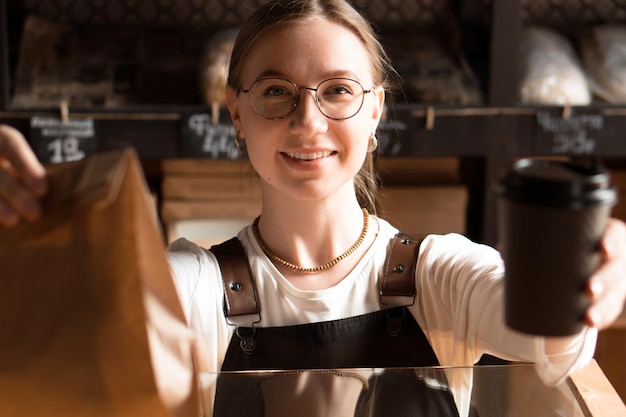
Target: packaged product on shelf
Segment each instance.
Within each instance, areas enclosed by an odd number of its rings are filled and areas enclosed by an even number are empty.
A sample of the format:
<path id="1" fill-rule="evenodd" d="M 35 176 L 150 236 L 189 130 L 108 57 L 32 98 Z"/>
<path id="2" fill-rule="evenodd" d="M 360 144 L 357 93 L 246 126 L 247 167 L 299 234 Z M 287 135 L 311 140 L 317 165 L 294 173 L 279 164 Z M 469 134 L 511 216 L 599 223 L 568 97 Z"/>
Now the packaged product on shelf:
<path id="1" fill-rule="evenodd" d="M 479 83 L 470 66 L 461 52 L 453 49 L 435 35 L 422 34 L 402 35 L 402 40 L 398 40 L 397 45 L 403 45 L 394 52 L 394 48 L 390 48 L 390 57 L 403 82 L 403 89 L 409 100 L 418 103 L 460 105 L 478 105 L 483 102 L 483 98 Z"/>
<path id="2" fill-rule="evenodd" d="M 15 76 L 15 89 L 11 104 L 17 108 L 46 107 L 58 107 L 61 101 L 67 101 L 70 108 L 113 108 L 154 104 L 183 105 L 201 102 L 198 69 L 202 48 L 205 43 L 204 35 L 185 31 L 162 31 L 132 27 L 83 27 L 49 21 L 31 14 L 26 19 L 21 36 Z"/>
<path id="3" fill-rule="evenodd" d="M 175 199 L 164 199 L 161 204 L 161 218 L 167 229 L 174 222 L 191 219 L 247 219 L 250 221 L 260 214 L 262 205 L 260 199 L 219 200 Z"/>
<path id="4" fill-rule="evenodd" d="M 456 185 L 462 183 L 461 174 L 461 159 L 455 156 L 401 157 L 388 157 L 378 156 L 375 161 L 375 170 L 378 174 L 384 186 L 390 186 Z"/>
<path id="5" fill-rule="evenodd" d="M 392 186 L 381 189 L 379 197 L 379 214 L 395 226 L 409 234 L 420 237 L 430 234 L 466 233 L 466 211 L 468 200 L 468 192 L 466 187 L 459 185 L 444 185 L 442 186 Z"/>
<path id="6" fill-rule="evenodd" d="M 581 37 L 581 53 L 592 91 L 599 98 L 610 103 L 626 103 L 626 25 L 603 25 L 593 27 Z"/>
<path id="7" fill-rule="evenodd" d="M 431 233 L 466 233 L 466 212 L 469 195 L 467 187 L 463 184 L 460 171 L 460 157 L 433 157 L 423 158 L 383 157 L 377 159 L 376 164 L 381 180 L 381 187 L 378 197 L 378 214 L 406 233 L 418 236 L 424 236 Z"/>
<path id="8" fill-rule="evenodd" d="M 229 28 L 217 32 L 210 40 L 203 55 L 200 65 L 200 79 L 204 102 L 208 105 L 225 106 L 226 102 L 225 93 L 225 89 L 227 82 L 229 63 L 230 65 L 230 57 L 235 39 L 239 29 Z"/>
<path id="9" fill-rule="evenodd" d="M 146 104 L 161 104 L 182 105 L 200 102 L 200 90 L 197 78 L 200 50 L 203 43 L 203 35 L 187 31 L 183 29 L 172 31 L 163 31 L 149 28 L 141 30 L 137 42 L 137 49 L 138 53 L 135 63 L 135 76 L 132 90 L 128 94 L 133 103 Z"/>
<path id="10" fill-rule="evenodd" d="M 247 200 L 260 199 L 261 196 L 259 176 L 247 177 L 239 175 L 216 175 L 212 176 L 202 175 L 187 175 L 183 176 L 165 175 L 162 181 L 162 195 L 163 199 L 192 199 L 225 200 L 231 199 L 238 200 L 243 199 Z"/>
<path id="11" fill-rule="evenodd" d="M 249 224 L 261 211 L 261 196 L 259 179 L 248 160 L 174 159 L 163 161 L 162 168 L 164 174 L 161 186 L 161 204 L 160 213 L 169 243 L 181 236 L 205 247 L 224 241 L 233 236 L 245 225 Z"/>
<path id="12" fill-rule="evenodd" d="M 537 104 L 570 105 L 588 105 L 591 101 L 591 94 L 581 61 L 570 42 L 566 37 L 552 29 L 543 27 L 529 27 L 524 29 L 520 40 L 519 55 L 520 74 L 519 83 L 520 102 L 524 103 Z"/>
<path id="13" fill-rule="evenodd" d="M 121 38 L 122 34 L 115 34 L 116 41 L 107 46 L 102 38 L 97 46 L 85 47 L 86 39 L 70 26 L 51 22 L 35 16 L 28 16 L 23 27 L 15 77 L 15 89 L 11 104 L 17 108 L 40 107 L 57 107 L 63 99 L 72 107 L 90 108 L 96 106 L 108 107 L 121 96 L 115 91 L 124 90 L 124 87 L 117 88 L 113 79 L 124 71 L 116 71 L 115 64 L 120 64 L 124 56 L 128 58 L 135 54 L 134 50 L 125 50 L 130 45 Z M 111 60 L 111 55 L 117 56 L 116 60 Z"/>

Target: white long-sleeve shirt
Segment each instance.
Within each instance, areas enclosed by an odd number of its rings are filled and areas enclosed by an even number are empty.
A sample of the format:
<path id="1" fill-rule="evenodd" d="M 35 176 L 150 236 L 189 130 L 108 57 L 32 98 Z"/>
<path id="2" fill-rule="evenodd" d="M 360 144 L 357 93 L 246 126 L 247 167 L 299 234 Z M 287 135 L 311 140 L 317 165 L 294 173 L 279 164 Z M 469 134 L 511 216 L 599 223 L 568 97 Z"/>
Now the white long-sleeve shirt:
<path id="1" fill-rule="evenodd" d="M 534 362 L 541 379 L 550 384 L 556 384 L 572 372 L 588 363 L 594 352 L 597 334 L 594 329 L 585 328 L 562 355 L 545 356 L 543 338 L 529 336 L 509 330 L 504 324 L 503 263 L 499 253 L 489 246 L 477 244 L 458 234 L 428 235 L 421 244 L 416 272 L 417 300 L 409 309 L 427 337 L 441 365 L 463 367 L 472 366 L 486 353 L 505 359 Z M 387 222 L 372 216 L 379 229 L 374 242 L 350 274 L 333 287 L 317 291 L 303 291 L 292 286 L 281 274 L 260 248 L 249 226 L 242 229 L 238 235 L 248 255 L 257 290 L 262 320 L 256 327 L 283 326 L 347 318 L 380 310 L 378 284 L 386 258 L 388 245 L 398 231 Z M 171 244 L 168 253 L 173 276 L 187 320 L 197 339 L 196 361 L 199 372 L 219 372 L 235 328 L 227 323 L 223 310 L 224 293 L 218 263 L 211 253 L 181 238 Z M 460 411 L 468 410 L 471 393 L 471 373 L 454 372 L 448 378 Z M 205 397 L 213 394 L 213 384 L 203 387 Z"/>

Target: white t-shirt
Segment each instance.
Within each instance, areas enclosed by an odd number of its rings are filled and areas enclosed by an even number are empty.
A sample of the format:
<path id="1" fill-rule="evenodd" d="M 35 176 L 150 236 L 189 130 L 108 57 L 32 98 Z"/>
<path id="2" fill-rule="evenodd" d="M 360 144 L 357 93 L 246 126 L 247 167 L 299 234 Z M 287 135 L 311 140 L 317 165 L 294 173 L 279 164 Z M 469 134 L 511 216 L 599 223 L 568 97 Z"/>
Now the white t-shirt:
<path id="1" fill-rule="evenodd" d="M 593 356 L 597 334 L 595 329 L 586 328 L 562 355 L 545 356 L 542 338 L 529 336 L 509 330 L 503 322 L 503 263 L 499 253 L 489 246 L 477 244 L 458 234 L 428 235 L 421 244 L 416 272 L 417 300 L 409 309 L 427 337 L 442 366 L 472 366 L 485 352 L 504 359 L 534 362 L 541 379 L 550 384 L 556 384 L 573 371 L 585 365 Z M 262 320 L 256 327 L 285 326 L 346 318 L 380 310 L 378 280 L 382 273 L 390 241 L 398 231 L 386 221 L 372 216 L 379 228 L 374 242 L 350 274 L 333 287 L 318 291 L 303 291 L 292 286 L 281 274 L 260 248 L 249 225 L 237 234 L 248 255 L 257 290 Z M 168 253 L 172 272 L 186 318 L 197 339 L 196 361 L 199 372 L 216 372 L 220 370 L 235 327 L 227 323 L 223 310 L 223 288 L 218 263 L 211 253 L 184 239 L 171 243 Z M 460 411 L 468 409 L 471 392 L 471 374 L 455 373 L 448 380 Z M 205 395 L 212 395 L 214 386 L 204 386 Z"/>

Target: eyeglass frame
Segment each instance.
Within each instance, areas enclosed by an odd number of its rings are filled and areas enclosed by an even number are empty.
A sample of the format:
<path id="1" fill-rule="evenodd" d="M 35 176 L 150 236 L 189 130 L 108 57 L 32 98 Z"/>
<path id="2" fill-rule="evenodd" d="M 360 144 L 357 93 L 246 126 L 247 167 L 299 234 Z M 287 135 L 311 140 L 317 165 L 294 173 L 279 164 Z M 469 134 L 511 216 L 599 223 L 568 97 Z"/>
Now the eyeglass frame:
<path id="1" fill-rule="evenodd" d="M 332 77 L 322 81 L 315 87 L 299 86 L 289 79 L 281 77 L 264 77 L 254 81 L 248 89 L 244 89 L 239 86 L 238 92 L 249 94 L 251 107 L 256 114 L 268 120 L 280 120 L 289 116 L 296 108 L 301 97 L 301 91 L 306 90 L 313 91 L 316 105 L 321 114 L 329 119 L 338 121 L 345 120 L 355 117 L 359 113 L 363 106 L 365 99 L 365 95 L 374 91 L 374 87 L 366 90 L 360 82 L 354 79 L 346 77 Z M 252 103 L 252 94 L 249 93 L 255 84 L 264 80 L 271 80 L 273 79 L 280 80 L 288 82 L 294 86 L 296 93 L 296 95 L 291 108 L 286 114 L 280 117 L 267 117 L 262 114 L 260 114 Z M 355 83 L 362 88 L 362 97 L 360 105 L 354 114 L 350 116 L 341 118 L 336 118 L 328 116 L 321 107 L 321 99 L 319 98 L 318 91 L 319 87 L 324 83 L 331 80 L 347 80 Z"/>

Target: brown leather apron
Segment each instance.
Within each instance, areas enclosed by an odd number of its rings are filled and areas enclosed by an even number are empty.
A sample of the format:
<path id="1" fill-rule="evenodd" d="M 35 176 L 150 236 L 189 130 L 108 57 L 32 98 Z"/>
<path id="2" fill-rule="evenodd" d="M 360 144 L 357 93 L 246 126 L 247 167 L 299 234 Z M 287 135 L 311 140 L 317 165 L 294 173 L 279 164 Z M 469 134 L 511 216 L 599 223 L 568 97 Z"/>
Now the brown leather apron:
<path id="1" fill-rule="evenodd" d="M 440 365 L 436 356 L 418 324 L 404 306 L 388 307 L 380 311 L 345 319 L 282 327 L 239 327 L 231 341 L 217 382 L 214 417 L 241 416 L 297 416 L 420 417 L 458 417 L 457 409 L 442 372 L 420 368 Z M 239 242 L 233 240 L 211 248 L 220 263 L 226 291 L 225 315 L 260 313 L 256 300 L 256 294 L 244 251 Z M 419 242 L 401 234 L 390 246 L 381 287 L 381 304 L 391 299 L 415 299 L 414 270 Z M 229 371 L 248 371 L 252 370 L 293 370 L 293 372 L 273 372 L 252 374 L 247 377 Z M 379 372 L 358 372 L 364 368 L 380 368 Z"/>

